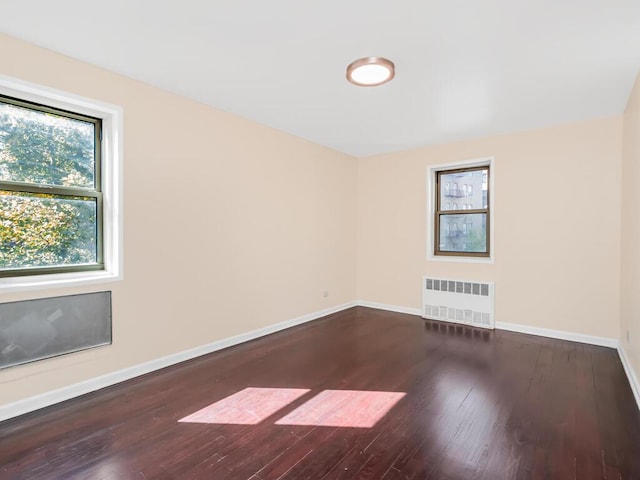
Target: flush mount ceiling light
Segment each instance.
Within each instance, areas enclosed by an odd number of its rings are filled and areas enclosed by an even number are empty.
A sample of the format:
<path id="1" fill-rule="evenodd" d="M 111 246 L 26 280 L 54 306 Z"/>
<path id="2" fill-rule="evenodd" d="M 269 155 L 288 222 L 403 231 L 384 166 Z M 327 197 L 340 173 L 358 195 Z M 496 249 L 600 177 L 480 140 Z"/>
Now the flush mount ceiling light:
<path id="1" fill-rule="evenodd" d="M 384 84 L 394 78 L 395 74 L 395 68 L 393 62 L 387 59 L 380 57 L 364 57 L 352 62 L 347 68 L 347 78 L 349 82 L 359 86 L 376 86 Z"/>

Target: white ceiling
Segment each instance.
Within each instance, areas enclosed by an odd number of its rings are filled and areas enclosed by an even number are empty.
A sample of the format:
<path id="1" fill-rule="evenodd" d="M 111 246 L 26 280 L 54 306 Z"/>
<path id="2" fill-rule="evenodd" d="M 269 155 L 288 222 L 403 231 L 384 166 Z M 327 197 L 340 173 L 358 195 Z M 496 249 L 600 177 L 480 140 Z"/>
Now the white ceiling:
<path id="1" fill-rule="evenodd" d="M 293 134 L 356 156 L 362 156 L 486 135 L 534 128 L 622 113 L 640 64 L 640 0 L 631 0 L 259 0 L 0 0 L 0 31 Z M 396 78 L 389 84 L 371 88 L 354 87 L 344 79 L 347 64 L 362 56 L 385 56 L 396 63 Z"/>

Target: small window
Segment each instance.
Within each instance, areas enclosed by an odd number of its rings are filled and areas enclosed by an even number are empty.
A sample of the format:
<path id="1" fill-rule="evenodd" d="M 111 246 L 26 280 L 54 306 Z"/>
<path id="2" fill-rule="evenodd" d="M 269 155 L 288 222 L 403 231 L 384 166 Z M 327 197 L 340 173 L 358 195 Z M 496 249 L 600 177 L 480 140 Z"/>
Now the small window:
<path id="1" fill-rule="evenodd" d="M 10 97 L 0 96 L 0 277 L 72 272 L 103 269 L 102 229 L 103 207 L 101 176 L 101 119 L 44 106 Z"/>
<path id="2" fill-rule="evenodd" d="M 489 165 L 484 166 L 435 171 L 435 191 L 434 233 L 434 256 L 488 257 L 490 253 L 490 239 L 487 227 L 490 214 L 488 203 L 489 193 L 488 189 Z M 470 203 L 461 204 L 461 210 L 456 202 L 450 210 L 443 201 L 445 195 L 440 186 L 447 184 L 456 185 L 460 184 L 462 194 L 467 197 L 471 197 L 474 190 L 481 189 L 483 196 L 478 198 L 472 198 Z M 450 235 L 454 230 L 457 235 Z"/>

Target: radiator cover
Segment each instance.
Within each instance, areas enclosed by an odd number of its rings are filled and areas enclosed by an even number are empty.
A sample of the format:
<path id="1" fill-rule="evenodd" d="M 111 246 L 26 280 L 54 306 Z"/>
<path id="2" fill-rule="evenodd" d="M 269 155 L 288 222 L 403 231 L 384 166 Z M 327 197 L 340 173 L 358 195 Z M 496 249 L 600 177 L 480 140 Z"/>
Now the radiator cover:
<path id="1" fill-rule="evenodd" d="M 495 328 L 494 308 L 495 286 L 494 282 L 485 282 L 425 277 L 423 279 L 423 303 L 422 316 L 426 318 L 491 329 Z"/>
<path id="2" fill-rule="evenodd" d="M 112 335 L 111 328 L 111 292 L 92 293 L 13 302 L 0 304 L 0 369 L 104 345 L 111 344 Z"/>

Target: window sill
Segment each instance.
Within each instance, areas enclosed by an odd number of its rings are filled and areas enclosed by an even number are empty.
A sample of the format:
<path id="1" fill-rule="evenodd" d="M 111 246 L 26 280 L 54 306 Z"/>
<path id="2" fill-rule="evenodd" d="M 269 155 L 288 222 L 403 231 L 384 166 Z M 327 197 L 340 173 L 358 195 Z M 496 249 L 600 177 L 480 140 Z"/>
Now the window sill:
<path id="1" fill-rule="evenodd" d="M 487 264 L 493 264 L 494 262 L 492 257 L 473 257 L 451 256 L 437 256 L 432 254 L 427 257 L 427 261 L 443 262 L 464 263 Z"/>
<path id="2" fill-rule="evenodd" d="M 79 272 L 29 276 L 0 278 L 0 292 L 4 293 L 11 292 L 37 290 L 42 290 L 50 288 L 67 287 L 73 287 L 104 283 L 113 282 L 121 280 L 123 276 L 111 271 L 93 271 L 91 272 Z"/>

